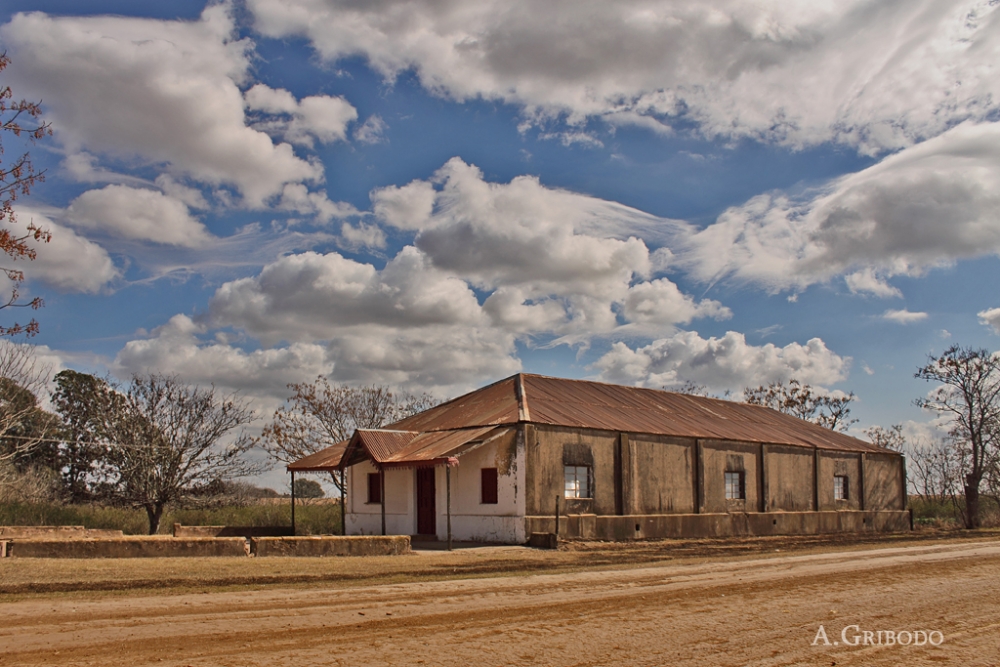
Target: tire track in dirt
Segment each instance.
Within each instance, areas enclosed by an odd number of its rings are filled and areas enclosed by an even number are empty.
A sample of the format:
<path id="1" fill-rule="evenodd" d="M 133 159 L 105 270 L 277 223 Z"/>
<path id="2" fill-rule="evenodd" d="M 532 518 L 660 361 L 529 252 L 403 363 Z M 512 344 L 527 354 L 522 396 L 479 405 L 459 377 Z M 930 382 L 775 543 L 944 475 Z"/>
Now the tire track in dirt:
<path id="1" fill-rule="evenodd" d="M 831 664 L 826 658 L 839 664 L 934 664 L 933 658 L 955 659 L 959 650 L 975 663 L 984 656 L 997 655 L 995 624 L 1000 596 L 1000 544 L 970 544 L 782 557 L 748 561 L 672 564 L 642 569 L 332 589 L 248 592 L 95 601 L 45 600 L 6 604 L 4 625 L 0 630 L 0 664 L 205 665 L 416 664 L 466 665 L 493 664 L 586 665 L 617 664 Z M 945 647 L 920 652 L 874 647 L 826 651 L 810 646 L 819 623 L 832 622 L 831 637 L 845 622 L 903 627 L 907 623 L 937 623 L 950 639 Z"/>

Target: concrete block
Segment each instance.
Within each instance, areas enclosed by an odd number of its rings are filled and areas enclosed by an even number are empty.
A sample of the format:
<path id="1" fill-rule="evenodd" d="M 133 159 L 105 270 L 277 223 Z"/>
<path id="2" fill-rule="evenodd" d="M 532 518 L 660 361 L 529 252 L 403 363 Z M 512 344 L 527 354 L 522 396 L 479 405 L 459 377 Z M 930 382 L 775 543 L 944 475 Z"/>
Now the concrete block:
<path id="1" fill-rule="evenodd" d="M 60 540 L 86 538 L 106 538 L 123 537 L 122 530 L 98 529 L 88 529 L 83 526 L 0 526 L 0 539 L 56 539 Z"/>
<path id="2" fill-rule="evenodd" d="M 292 536 L 292 530 L 290 526 L 186 526 L 179 523 L 173 523 L 173 537 L 178 538 L 205 537 L 241 537 L 248 539 L 255 537 L 265 537 Z"/>
<path id="3" fill-rule="evenodd" d="M 548 532 L 535 532 L 530 535 L 528 546 L 541 549 L 558 549 L 558 538 L 554 533 Z"/>
<path id="4" fill-rule="evenodd" d="M 859 532 L 902 532 L 910 529 L 908 511 L 898 510 L 864 511 L 843 510 L 842 511 L 796 512 L 669 514 L 635 515 L 571 515 L 563 519 L 560 526 L 560 537 L 570 539 L 632 540 L 683 537 L 710 537 L 792 535 Z M 554 525 L 553 517 L 531 516 L 524 518 L 527 534 L 552 532 Z"/>
<path id="5" fill-rule="evenodd" d="M 293 537 L 256 537 L 251 540 L 251 553 L 256 557 L 306 557 L 398 555 L 410 552 L 410 536 L 395 535 L 393 536 L 315 536 Z"/>
<path id="6" fill-rule="evenodd" d="M 247 557 L 246 540 L 238 537 L 228 538 L 197 538 L 177 539 L 166 536 L 136 536 L 113 539 L 73 539 L 69 540 L 31 539 L 10 541 L 7 548 L 9 557 L 29 558 L 127 558 L 162 557 Z"/>

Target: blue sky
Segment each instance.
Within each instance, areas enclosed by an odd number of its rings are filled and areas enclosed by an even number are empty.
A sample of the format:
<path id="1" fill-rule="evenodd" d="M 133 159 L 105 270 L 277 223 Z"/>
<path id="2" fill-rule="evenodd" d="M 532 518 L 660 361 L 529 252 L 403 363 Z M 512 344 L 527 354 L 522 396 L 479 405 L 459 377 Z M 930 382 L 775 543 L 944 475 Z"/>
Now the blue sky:
<path id="1" fill-rule="evenodd" d="M 28 270 L 30 294 L 46 298 L 35 346 L 55 366 L 118 375 L 155 370 L 245 393 L 266 413 L 283 400 L 286 384 L 325 375 L 343 383 L 381 383 L 448 398 L 520 370 L 669 389 L 691 381 L 718 392 L 790 378 L 858 395 L 859 427 L 904 422 L 912 434 L 929 438 L 924 416 L 911 402 L 929 388 L 911 377 L 917 366 L 952 343 L 996 348 L 1000 299 L 995 290 L 1000 243 L 1000 9 L 991 2 L 488 2 L 255 0 L 227 3 L 9 2 L 0 13 L 0 42 L 14 63 L 3 75 L 19 96 L 41 100 L 55 135 L 30 149 L 48 177 L 19 208 L 20 218 L 48 225 L 55 235 Z"/>

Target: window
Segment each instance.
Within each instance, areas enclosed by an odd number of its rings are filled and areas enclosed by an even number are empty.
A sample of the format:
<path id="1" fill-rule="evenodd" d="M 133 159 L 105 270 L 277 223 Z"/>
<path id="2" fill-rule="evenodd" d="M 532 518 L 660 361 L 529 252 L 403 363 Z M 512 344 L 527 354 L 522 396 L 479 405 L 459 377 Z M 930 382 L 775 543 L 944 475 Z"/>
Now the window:
<path id="1" fill-rule="evenodd" d="M 843 500 L 844 501 L 848 500 L 849 496 L 849 480 L 848 476 L 836 475 L 834 477 L 834 499 L 839 501 Z"/>
<path id="2" fill-rule="evenodd" d="M 565 498 L 591 498 L 590 479 L 590 468 L 587 466 L 571 466 L 567 465 L 564 469 L 565 473 Z"/>
<path id="3" fill-rule="evenodd" d="M 727 471 L 725 474 L 725 492 L 727 500 L 740 500 L 745 499 L 744 473 L 741 471 Z"/>
<path id="4" fill-rule="evenodd" d="M 367 475 L 368 485 L 368 498 L 367 502 L 370 504 L 381 504 L 382 500 L 381 477 L 381 473 L 370 473 Z"/>
<path id="5" fill-rule="evenodd" d="M 481 471 L 481 504 L 498 504 L 498 472 L 497 468 L 483 468 Z"/>

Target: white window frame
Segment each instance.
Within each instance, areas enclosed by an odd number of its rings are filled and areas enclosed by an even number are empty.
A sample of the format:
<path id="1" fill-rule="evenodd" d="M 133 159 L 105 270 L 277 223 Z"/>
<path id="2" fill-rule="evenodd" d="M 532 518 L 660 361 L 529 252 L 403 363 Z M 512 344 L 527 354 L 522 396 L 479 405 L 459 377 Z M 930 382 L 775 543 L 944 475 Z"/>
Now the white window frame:
<path id="1" fill-rule="evenodd" d="M 834 475 L 834 500 L 839 501 L 847 501 L 850 497 L 850 492 L 849 477 L 845 475 Z"/>
<path id="2" fill-rule="evenodd" d="M 725 496 L 726 500 L 745 500 L 745 479 L 743 471 L 725 471 Z"/>
<path id="3" fill-rule="evenodd" d="M 592 498 L 590 466 L 578 466 L 564 465 L 564 497 L 567 499 L 588 499 Z"/>

